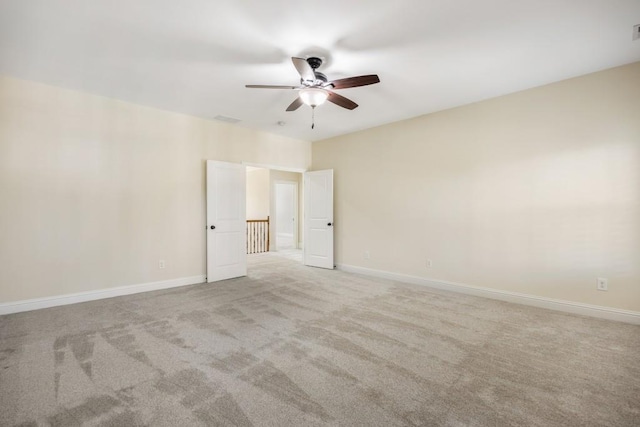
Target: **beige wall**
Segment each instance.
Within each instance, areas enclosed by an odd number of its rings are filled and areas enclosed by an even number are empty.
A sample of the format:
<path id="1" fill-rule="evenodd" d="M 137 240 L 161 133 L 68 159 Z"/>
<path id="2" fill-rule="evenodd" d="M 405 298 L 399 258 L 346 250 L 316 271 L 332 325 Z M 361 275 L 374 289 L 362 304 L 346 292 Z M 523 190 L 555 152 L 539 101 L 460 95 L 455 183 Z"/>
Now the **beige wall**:
<path id="1" fill-rule="evenodd" d="M 338 263 L 577 302 L 640 311 L 640 89 L 640 62 L 470 105 L 319 142 L 312 143 L 313 169 L 335 169 L 336 258 Z M 609 277 L 609 292 L 596 291 L 596 277 Z M 365 261 L 362 252 L 369 250 L 372 258 Z M 426 258 L 433 259 L 433 268 L 426 268 Z"/>
<path id="2" fill-rule="evenodd" d="M 4 77 L 0 79 L 0 303 L 201 275 L 205 273 L 205 159 L 275 165 L 286 168 L 306 169 L 310 164 L 310 143 L 254 131 L 231 125 L 153 109 L 92 95 Z M 166 270 L 157 268 L 160 259 L 166 260 Z"/>
<path id="3" fill-rule="evenodd" d="M 298 183 L 298 245 L 302 246 L 304 241 L 303 236 L 303 220 L 304 216 L 303 191 L 303 182 L 301 173 L 289 172 L 277 170 L 270 170 L 270 185 L 271 193 L 270 204 L 271 208 L 270 219 L 270 234 L 271 250 L 276 251 L 276 233 L 275 194 L 275 185 L 277 181 L 292 181 Z"/>
<path id="4" fill-rule="evenodd" d="M 257 219 L 255 220 L 266 219 L 270 214 L 270 187 L 269 169 L 261 169 L 255 169 L 247 170 L 246 189 L 247 193 L 246 202 L 246 215 L 247 219 Z"/>

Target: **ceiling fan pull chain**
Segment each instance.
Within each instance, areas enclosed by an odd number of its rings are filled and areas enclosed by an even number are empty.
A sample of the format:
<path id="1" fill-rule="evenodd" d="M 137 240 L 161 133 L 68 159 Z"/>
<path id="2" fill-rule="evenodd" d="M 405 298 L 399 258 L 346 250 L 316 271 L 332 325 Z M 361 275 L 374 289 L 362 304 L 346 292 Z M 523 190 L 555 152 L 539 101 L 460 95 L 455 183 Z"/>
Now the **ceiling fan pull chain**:
<path id="1" fill-rule="evenodd" d="M 312 122 L 311 129 L 313 130 L 315 126 L 315 107 L 312 107 Z"/>

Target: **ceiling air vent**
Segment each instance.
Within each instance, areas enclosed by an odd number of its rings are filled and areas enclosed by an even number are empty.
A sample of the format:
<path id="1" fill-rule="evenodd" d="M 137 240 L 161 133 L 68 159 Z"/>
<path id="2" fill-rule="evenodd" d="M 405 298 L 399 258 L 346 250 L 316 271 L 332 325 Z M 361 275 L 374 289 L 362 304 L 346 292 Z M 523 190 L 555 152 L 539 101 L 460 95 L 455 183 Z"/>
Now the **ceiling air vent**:
<path id="1" fill-rule="evenodd" d="M 633 40 L 637 40 L 640 39 L 640 24 L 633 26 Z"/>
<path id="2" fill-rule="evenodd" d="M 241 121 L 240 119 L 219 115 L 218 115 L 213 118 L 216 120 L 217 120 L 229 123 L 237 123 Z"/>

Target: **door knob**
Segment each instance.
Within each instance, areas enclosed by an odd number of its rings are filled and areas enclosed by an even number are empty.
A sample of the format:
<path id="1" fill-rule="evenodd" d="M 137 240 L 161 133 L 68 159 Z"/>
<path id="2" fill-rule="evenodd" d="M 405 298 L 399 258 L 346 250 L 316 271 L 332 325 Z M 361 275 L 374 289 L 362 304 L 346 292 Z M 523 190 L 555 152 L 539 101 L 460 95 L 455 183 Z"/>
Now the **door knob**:
<path id="1" fill-rule="evenodd" d="M 326 225 L 331 226 L 332 226 L 332 223 L 330 222 Z"/>
<path id="2" fill-rule="evenodd" d="M 214 225 L 211 225 L 210 227 L 212 230 L 216 228 Z"/>

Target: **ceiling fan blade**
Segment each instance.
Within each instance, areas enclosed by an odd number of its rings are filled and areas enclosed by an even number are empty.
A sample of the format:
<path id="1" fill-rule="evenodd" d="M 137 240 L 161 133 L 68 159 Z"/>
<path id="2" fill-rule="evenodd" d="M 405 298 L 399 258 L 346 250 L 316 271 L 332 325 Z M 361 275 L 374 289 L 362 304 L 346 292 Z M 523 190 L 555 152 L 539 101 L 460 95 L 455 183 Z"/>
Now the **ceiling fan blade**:
<path id="1" fill-rule="evenodd" d="M 330 85 L 335 89 L 340 89 L 356 87 L 369 85 L 379 83 L 380 81 L 379 76 L 374 74 L 372 75 L 366 75 L 335 80 L 327 84 Z"/>
<path id="2" fill-rule="evenodd" d="M 298 86 L 280 85 L 245 85 L 246 88 L 251 88 L 272 89 L 298 89 L 302 87 Z"/>
<path id="3" fill-rule="evenodd" d="M 316 78 L 314 70 L 304 58 L 292 57 L 292 61 L 296 69 L 304 81 L 314 81 Z"/>
<path id="4" fill-rule="evenodd" d="M 358 107 L 358 104 L 345 97 L 334 92 L 328 91 L 329 93 L 327 100 L 339 106 L 347 109 L 352 110 Z"/>
<path id="5" fill-rule="evenodd" d="M 286 110 L 287 111 L 294 111 L 298 109 L 299 107 L 303 105 L 303 102 L 301 98 L 299 97 L 297 97 L 288 107 Z"/>

